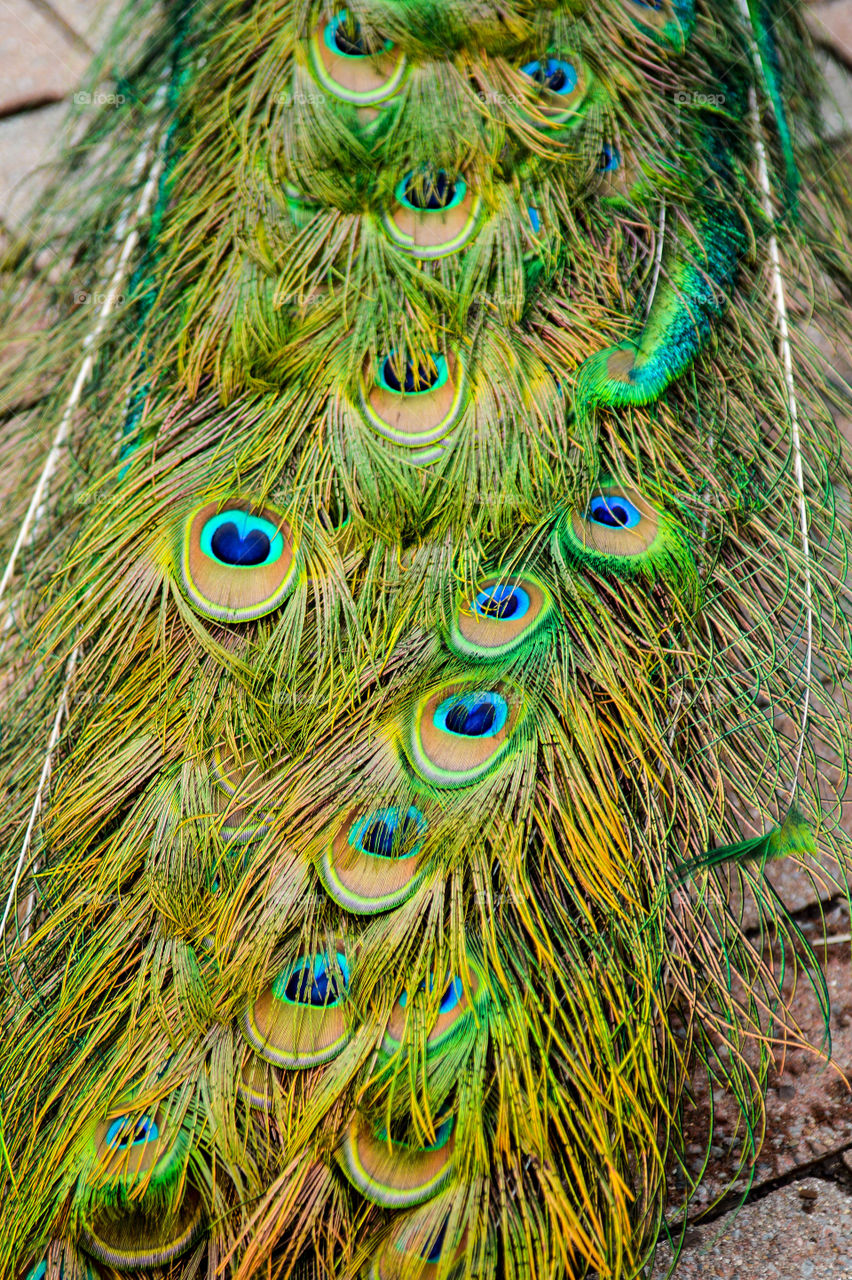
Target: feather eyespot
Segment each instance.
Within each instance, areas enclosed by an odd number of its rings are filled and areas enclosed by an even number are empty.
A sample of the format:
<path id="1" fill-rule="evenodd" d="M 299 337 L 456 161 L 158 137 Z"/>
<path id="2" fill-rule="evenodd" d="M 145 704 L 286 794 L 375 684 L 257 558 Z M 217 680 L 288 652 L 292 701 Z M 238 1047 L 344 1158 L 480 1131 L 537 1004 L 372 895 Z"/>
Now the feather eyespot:
<path id="1" fill-rule="evenodd" d="M 472 738 L 489 738 L 498 735 L 505 725 L 508 717 L 508 706 L 502 695 L 493 691 L 477 691 L 460 695 L 453 694 L 442 701 L 433 713 L 433 724 L 439 731 L 459 737 Z"/>
<path id="2" fill-rule="evenodd" d="M 528 76 L 538 85 L 549 92 L 563 96 L 573 93 L 577 86 L 579 77 L 576 69 L 572 63 L 559 59 L 549 58 L 542 61 L 533 61 L 521 67 L 522 73 Z"/>
<path id="3" fill-rule="evenodd" d="M 135 1146 L 158 1140 L 160 1135 L 158 1126 L 155 1118 L 147 1114 L 135 1120 L 129 1116 L 122 1116 L 112 1122 L 106 1134 L 104 1141 L 107 1148 L 123 1150 L 131 1146 Z"/>
<path id="4" fill-rule="evenodd" d="M 406 175 L 398 184 L 395 191 L 395 197 L 401 206 L 418 211 L 450 210 L 461 204 L 467 195 L 467 182 L 459 175 L 452 179 L 443 168 L 435 171 L 427 169 L 423 171 L 413 171 Z"/>
<path id="5" fill-rule="evenodd" d="M 324 88 L 335 97 L 359 107 L 368 107 L 382 103 L 395 94 L 401 85 L 407 70 L 406 56 L 389 40 L 367 34 L 356 19 L 346 11 L 341 11 L 329 23 L 321 23 L 314 31 L 310 44 L 311 64 L 315 77 Z"/>
<path id="6" fill-rule="evenodd" d="M 154 1185 L 170 1182 L 188 1147 L 188 1137 L 180 1127 L 169 1123 L 164 1111 L 158 1106 L 155 1110 L 138 1113 L 128 1111 L 110 1121 L 104 1121 L 96 1127 L 93 1140 L 96 1163 L 111 1174 L 119 1185 L 130 1187 L 143 1180 L 149 1180 Z"/>
<path id="7" fill-rule="evenodd" d="M 424 814 L 414 806 L 378 808 L 365 813 L 356 808 L 349 810 L 316 860 L 316 869 L 325 890 L 339 905 L 356 914 L 375 914 L 398 907 L 413 894 L 423 879 L 424 869 L 420 856 L 428 827 Z"/>
<path id="8" fill-rule="evenodd" d="M 372 428 L 386 440 L 400 446 L 418 450 L 418 460 L 430 461 L 433 453 L 428 448 L 443 440 L 457 423 L 466 402 L 466 380 L 463 367 L 455 353 L 426 352 L 406 357 L 392 350 L 381 359 L 374 374 L 367 365 L 361 380 L 360 391 L 361 410 Z"/>
<path id="9" fill-rule="evenodd" d="M 633 488 L 615 484 L 605 484 L 591 499 L 584 512 L 574 511 L 565 525 L 565 546 L 567 551 L 592 566 L 623 576 L 629 576 L 638 571 L 645 558 L 651 555 L 661 531 L 660 513 Z"/>
<path id="10" fill-rule="evenodd" d="M 653 580 L 658 577 L 691 600 L 697 591 L 697 572 L 687 538 L 677 523 L 652 505 L 633 485 L 605 482 L 583 510 L 568 512 L 557 528 L 557 537 L 566 556 L 576 564 L 604 576 L 628 579 L 644 576 Z"/>
<path id="11" fill-rule="evenodd" d="M 138 1270 L 164 1266 L 188 1251 L 203 1232 L 203 1205 L 195 1188 L 183 1186 L 190 1143 L 190 1133 L 171 1117 L 163 1103 L 150 1110 L 138 1112 L 129 1111 L 95 1126 L 90 1151 L 90 1172 L 83 1172 L 81 1181 L 85 1189 L 84 1223 L 80 1245 L 93 1259 L 120 1270 Z"/>
<path id="12" fill-rule="evenodd" d="M 243 1032 L 252 1048 L 264 1059 L 277 1067 L 300 1068 L 318 1065 L 331 1059 L 342 1051 L 349 1039 L 346 998 L 350 977 L 349 965 L 344 954 L 338 951 L 331 954 L 323 952 L 301 958 L 283 971 L 244 1014 Z"/>
<path id="13" fill-rule="evenodd" d="M 437 259 L 458 251 L 472 238 L 478 228 L 482 207 L 481 199 L 472 189 L 463 174 L 450 175 L 445 171 L 426 164 L 404 175 L 395 188 L 393 205 L 385 216 L 384 225 L 391 239 L 402 248 L 421 260 Z"/>
<path id="14" fill-rule="evenodd" d="M 633 502 L 622 493 L 614 492 L 607 495 L 597 495 L 590 501 L 585 518 L 595 524 L 610 529 L 632 529 L 638 526 L 643 518 L 642 514 Z"/>
<path id="15" fill-rule="evenodd" d="M 197 509 L 184 521 L 179 559 L 181 585 L 191 604 L 203 616 L 216 621 L 235 623 L 256 619 L 272 611 L 280 605 L 295 583 L 299 567 L 297 543 L 291 526 L 273 509 L 265 506 L 258 508 L 243 500 L 231 500 L 223 510 L 221 503 L 211 502 Z"/>
<path id="16" fill-rule="evenodd" d="M 451 1178 L 455 1145 L 454 1117 L 450 1114 L 438 1118 L 433 1142 L 423 1146 L 414 1146 L 394 1138 L 383 1128 L 375 1127 L 364 1117 L 358 1116 L 350 1123 L 338 1153 L 338 1161 L 352 1184 L 372 1203 L 389 1208 L 414 1207 L 437 1195 Z"/>
<path id="17" fill-rule="evenodd" d="M 257 758 L 248 755 L 241 763 L 226 749 L 216 746 L 213 752 L 211 767 L 211 777 L 216 789 L 213 800 L 217 810 L 223 815 L 220 833 L 229 846 L 245 846 L 265 835 L 271 827 L 273 814 L 269 806 L 274 794 L 273 775 Z"/>
<path id="18" fill-rule="evenodd" d="M 619 149 L 613 144 L 609 143 L 604 143 L 602 147 L 597 166 L 598 173 L 614 173 L 621 165 L 621 157 Z"/>
<path id="19" fill-rule="evenodd" d="M 165 1214 L 154 1204 L 147 1213 L 139 1202 L 133 1202 L 120 1216 L 112 1209 L 94 1213 L 81 1233 L 80 1246 L 92 1259 L 118 1272 L 144 1272 L 165 1267 L 191 1250 L 204 1233 L 204 1212 L 201 1197 L 195 1188 L 188 1186 L 178 1210 L 173 1214 Z"/>
<path id="20" fill-rule="evenodd" d="M 443 991 L 436 1015 L 426 1037 L 426 1054 L 431 1060 L 468 1034 L 474 1025 L 474 1010 L 480 1009 L 486 994 L 483 975 L 478 964 L 467 957 L 466 981 L 458 973 L 449 978 Z M 390 1057 L 398 1051 L 403 1040 L 408 1017 L 409 991 L 403 991 L 392 1008 L 383 1039 L 382 1050 L 385 1057 Z M 422 982 L 419 991 L 425 990 L 427 983 Z M 430 989 L 433 980 L 430 974 Z"/>
<path id="21" fill-rule="evenodd" d="M 545 116 L 548 124 L 554 126 L 572 125 L 579 122 L 589 98 L 593 82 L 593 75 L 580 58 L 570 59 L 549 57 L 524 64 L 520 69 L 529 82 L 536 112 Z"/>
<path id="22" fill-rule="evenodd" d="M 502 680 L 499 688 L 477 685 L 469 679 L 441 687 L 426 695 L 416 707 L 407 736 L 407 752 L 414 768 L 423 779 L 443 788 L 467 786 L 487 776 L 502 760 L 510 748 L 513 734 L 519 722 L 522 706 L 518 692 Z"/>
<path id="23" fill-rule="evenodd" d="M 410 360 L 400 362 L 395 352 L 391 352 L 381 363 L 378 376 L 379 385 L 390 392 L 408 395 L 423 394 L 439 389 L 447 383 L 449 375 L 447 361 L 445 357 L 439 353 L 431 353 L 422 360 Z"/>
<path id="24" fill-rule="evenodd" d="M 479 590 L 474 596 L 460 597 L 448 636 L 449 645 L 456 653 L 469 658 L 486 659 L 510 654 L 537 635 L 553 616 L 551 595 L 539 581 L 530 574 L 512 575 L 493 574 L 482 580 Z"/>
<path id="25" fill-rule="evenodd" d="M 332 969 L 329 959 L 323 952 L 314 957 L 298 961 L 286 975 L 279 977 L 273 985 L 278 998 L 293 1004 L 305 1004 L 315 1008 L 333 1007 L 339 1005 L 349 980 L 349 969 L 345 958 L 341 953 L 336 954 L 337 972 Z"/>
<path id="26" fill-rule="evenodd" d="M 462 1230 L 451 1230 L 452 1212 L 450 1207 L 436 1226 L 435 1202 L 427 1202 L 424 1206 L 397 1220 L 370 1274 L 370 1280 L 406 1280 L 411 1276 L 417 1276 L 419 1280 L 434 1280 L 439 1274 L 447 1275 L 447 1266 L 461 1259 L 465 1253 L 469 1233 L 466 1227 Z M 451 1187 L 445 1194 L 450 1204 L 453 1191 Z"/>
<path id="27" fill-rule="evenodd" d="M 330 50 L 345 57 L 356 58 L 366 58 L 393 47 L 392 42 L 376 36 L 369 37 L 363 32 L 360 22 L 347 11 L 342 11 L 324 27 L 324 39 Z"/>
<path id="28" fill-rule="evenodd" d="M 237 1091 L 239 1095 L 248 1106 L 256 1110 L 271 1112 L 273 1104 L 272 1089 L 278 1078 L 276 1070 L 252 1052 L 242 1069 L 237 1084 Z"/>

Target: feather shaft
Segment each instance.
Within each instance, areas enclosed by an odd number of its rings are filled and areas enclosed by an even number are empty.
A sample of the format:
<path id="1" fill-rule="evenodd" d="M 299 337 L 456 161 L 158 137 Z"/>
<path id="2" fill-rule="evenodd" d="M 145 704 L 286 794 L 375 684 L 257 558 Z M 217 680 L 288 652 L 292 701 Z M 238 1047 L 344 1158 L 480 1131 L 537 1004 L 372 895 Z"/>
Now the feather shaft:
<path id="1" fill-rule="evenodd" d="M 787 307 L 778 238 L 773 228 L 769 234 L 768 246 L 773 288 L 775 317 L 790 419 L 791 445 L 804 572 L 806 650 L 803 676 L 804 686 L 799 737 L 794 760 L 791 800 L 795 796 L 804 748 L 810 703 L 810 690 L 813 661 L 813 589 L 811 572 L 809 531 L 804 482 L 801 439 Z M 771 185 L 765 144 L 762 136 L 756 90 L 752 84 L 749 88 L 749 113 L 754 135 L 761 208 L 770 226 L 775 227 Z M 747 0 L 737 0 L 746 26 L 756 75 L 760 74 L 760 56 L 751 31 L 751 17 Z"/>
<path id="2" fill-rule="evenodd" d="M 162 160 L 159 156 L 152 166 L 135 210 L 131 216 L 131 201 L 126 201 L 117 221 L 114 236 L 115 243 L 121 247 L 111 261 L 112 273 L 95 323 L 83 339 L 82 348 L 85 354 L 65 406 L 38 480 L 0 580 L 0 599 L 4 596 L 14 574 L 19 554 L 34 532 L 42 516 L 49 488 L 70 430 L 73 415 L 94 367 L 94 349 L 105 328 L 127 273 L 130 260 L 139 238 L 139 223 L 145 216 L 157 187 Z M 153 155 L 154 138 L 161 124 L 157 120 L 149 128 L 134 161 L 133 182 L 141 175 Z"/>
<path id="3" fill-rule="evenodd" d="M 67 662 L 62 692 L 57 707 L 36 793 L 2 917 L 0 921 L 0 940 L 3 938 L 8 918 L 12 909 L 18 884 L 31 846 L 34 829 L 40 813 L 51 772 L 53 755 L 58 745 L 62 724 L 67 712 L 69 691 L 78 658 L 78 650 L 75 646 Z"/>

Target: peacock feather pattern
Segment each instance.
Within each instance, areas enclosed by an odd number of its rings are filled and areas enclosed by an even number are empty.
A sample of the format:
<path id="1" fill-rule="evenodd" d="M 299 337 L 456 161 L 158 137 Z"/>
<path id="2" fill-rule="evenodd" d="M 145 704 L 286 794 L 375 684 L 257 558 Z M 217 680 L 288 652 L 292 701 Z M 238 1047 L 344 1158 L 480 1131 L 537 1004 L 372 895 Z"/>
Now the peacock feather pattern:
<path id="1" fill-rule="evenodd" d="M 850 332 L 850 201 L 821 134 L 810 54 L 798 12 L 768 0 L 473 0 L 356 0 L 345 10 L 314 0 L 172 0 L 128 7 L 92 77 L 123 86 L 117 109 L 78 118 L 33 239 L 6 259 L 2 539 L 5 667 L 0 769 L 5 794 L 0 1274 L 42 1280 L 135 1276 L 396 1280 L 634 1280 L 664 1231 L 677 1245 L 694 1185 L 682 1133 L 696 1071 L 737 1100 L 740 1168 L 759 1150 L 767 1070 L 781 1046 L 804 1040 L 786 998 L 792 968 L 827 995 L 806 942 L 764 872 L 767 860 L 822 851 L 844 887 L 849 853 L 839 817 L 850 735 L 845 580 L 852 468 L 832 415 L 849 397 L 812 338 Z"/>

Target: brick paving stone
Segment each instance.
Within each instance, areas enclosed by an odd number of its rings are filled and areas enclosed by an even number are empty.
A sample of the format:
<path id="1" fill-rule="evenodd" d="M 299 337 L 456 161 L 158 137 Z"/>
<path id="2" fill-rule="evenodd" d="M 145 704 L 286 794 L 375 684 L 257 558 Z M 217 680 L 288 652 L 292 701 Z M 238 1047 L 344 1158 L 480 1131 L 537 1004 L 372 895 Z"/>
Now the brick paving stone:
<path id="1" fill-rule="evenodd" d="M 827 46 L 847 65 L 852 64 L 852 0 L 828 0 L 828 3 L 817 3 L 809 5 L 806 11 L 806 19 L 813 36 L 818 42 Z"/>
<path id="2" fill-rule="evenodd" d="M 66 103 L 61 103 L 0 121 L 0 222 L 12 232 L 22 235 L 26 234 L 28 213 L 46 183 L 47 175 L 36 167 L 46 161 L 60 136 L 67 112 Z"/>
<path id="3" fill-rule="evenodd" d="M 88 42 L 93 49 L 97 49 L 102 39 L 117 15 L 126 5 L 126 0 L 52 0 L 52 7 L 76 33 Z"/>
<path id="4" fill-rule="evenodd" d="M 841 163 L 845 156 L 847 163 L 852 156 L 852 145 L 849 138 L 849 125 L 852 120 L 852 79 L 846 69 L 835 59 L 823 53 L 817 60 L 826 81 L 828 93 L 823 102 L 822 114 L 827 133 L 830 139 L 841 140 L 841 148 L 835 157 L 836 163 Z"/>
<path id="5" fill-rule="evenodd" d="M 5 115 L 49 99 L 57 99 L 70 93 L 83 75 L 87 64 L 87 56 L 28 0 L 3 0 L 0 10 L 0 65 L 4 69 L 0 81 L 0 113 Z"/>

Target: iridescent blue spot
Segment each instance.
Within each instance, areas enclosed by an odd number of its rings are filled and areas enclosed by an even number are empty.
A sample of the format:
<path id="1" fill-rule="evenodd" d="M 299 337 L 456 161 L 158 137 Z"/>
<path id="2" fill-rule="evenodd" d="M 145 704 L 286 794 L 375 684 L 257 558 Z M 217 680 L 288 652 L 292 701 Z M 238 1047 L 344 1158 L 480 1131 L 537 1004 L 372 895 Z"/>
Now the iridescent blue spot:
<path id="1" fill-rule="evenodd" d="M 412 394 L 420 394 L 437 389 L 447 381 L 448 369 L 445 358 L 437 353 L 430 353 L 430 358 L 422 361 L 407 360 L 403 365 L 395 357 L 395 353 L 391 352 L 381 365 L 379 376 L 379 384 L 387 390 L 397 393 Z"/>
<path id="2" fill-rule="evenodd" d="M 528 594 L 522 587 L 505 584 L 496 584 L 481 590 L 471 604 L 471 611 L 480 616 L 497 620 L 522 619 L 530 608 L 530 599 Z"/>
<path id="3" fill-rule="evenodd" d="M 425 1251 L 420 1254 L 421 1259 L 426 1262 L 435 1264 L 439 1262 L 442 1256 L 444 1245 L 449 1223 L 449 1215 L 444 1221 L 437 1234 L 432 1241 L 431 1245 L 427 1245 Z"/>
<path id="4" fill-rule="evenodd" d="M 548 58 L 544 61 L 534 61 L 522 66 L 522 72 L 530 77 L 543 88 L 560 96 L 570 94 L 577 87 L 578 77 L 575 67 L 570 63 L 562 60 Z"/>
<path id="5" fill-rule="evenodd" d="M 211 539 L 211 547 L 217 559 L 226 564 L 233 565 L 259 565 L 267 559 L 270 548 L 270 539 L 261 529 L 249 529 L 243 537 L 235 522 L 229 521 L 218 526 Z"/>
<path id="6" fill-rule="evenodd" d="M 508 718 L 508 706 L 505 700 L 499 693 L 492 691 L 479 691 L 461 695 L 454 695 L 444 700 L 434 711 L 433 722 L 438 729 L 461 737 L 492 737 L 497 735 L 505 725 Z"/>
<path id="7" fill-rule="evenodd" d="M 621 157 L 618 148 L 613 145 L 605 142 L 602 147 L 597 168 L 599 172 L 612 172 L 618 169 L 621 163 Z"/>
<path id="8" fill-rule="evenodd" d="M 420 851 L 427 828 L 427 822 L 420 810 L 412 805 L 404 812 L 399 808 L 377 809 L 357 820 L 350 829 L 348 843 L 371 855 L 381 857 L 412 857 Z"/>
<path id="9" fill-rule="evenodd" d="M 461 978 L 454 977 L 443 993 L 439 1007 L 439 1014 L 446 1014 L 458 1005 L 464 994 L 464 987 Z M 408 995 L 407 991 L 403 991 L 399 998 L 400 1007 L 405 1008 L 407 1004 Z M 424 978 L 418 986 L 418 991 L 425 991 L 427 987 L 427 982 Z M 433 976 L 429 976 L 428 985 L 430 992 L 434 984 Z"/>
<path id="10" fill-rule="evenodd" d="M 541 227 L 541 220 L 537 209 L 532 206 L 528 206 L 528 214 L 532 230 L 534 234 L 538 234 Z"/>
<path id="11" fill-rule="evenodd" d="M 467 191 L 466 181 L 459 175 L 451 178 L 444 169 L 432 170 L 425 168 L 419 171 L 411 171 L 396 185 L 395 196 L 399 203 L 406 207 L 419 211 L 448 210 L 457 206 L 464 200 Z"/>
<path id="12" fill-rule="evenodd" d="M 391 41 L 367 37 L 363 32 L 360 24 L 357 19 L 346 11 L 342 11 L 325 27 L 323 35 L 326 46 L 336 55 L 352 58 L 365 58 L 393 47 Z"/>
<path id="13" fill-rule="evenodd" d="M 234 568 L 248 568 L 275 563 L 284 552 L 284 541 L 281 532 L 271 521 L 242 510 L 230 509 L 209 518 L 201 531 L 200 546 L 202 552 L 219 563 Z"/>
<path id="14" fill-rule="evenodd" d="M 439 1013 L 444 1014 L 448 1013 L 458 1005 L 464 994 L 464 987 L 461 978 L 455 976 L 449 984 L 443 994 L 439 1008 Z"/>
<path id="15" fill-rule="evenodd" d="M 649 8 L 658 11 L 662 9 L 663 5 L 663 0 L 634 0 L 632 1 L 640 7 Z"/>
<path id="16" fill-rule="evenodd" d="M 314 1007 L 327 1007 L 335 1005 L 339 1002 L 349 982 L 349 968 L 344 956 L 337 952 L 337 971 L 330 971 L 328 956 L 323 953 L 300 961 L 283 977 L 283 997 L 291 1003 L 304 1004 Z M 274 985 L 276 997 L 280 988 L 277 981 Z"/>
<path id="17" fill-rule="evenodd" d="M 46 1274 L 47 1266 L 46 1260 L 42 1260 L 37 1266 L 30 1270 L 25 1279 L 26 1280 L 43 1280 Z"/>
<path id="18" fill-rule="evenodd" d="M 111 1148 L 124 1149 L 159 1139 L 159 1130 L 156 1122 L 152 1117 L 145 1115 L 134 1121 L 127 1114 L 113 1121 L 109 1127 L 105 1139 L 106 1147 Z"/>
<path id="19" fill-rule="evenodd" d="M 630 529 L 636 527 L 640 522 L 642 518 L 641 514 L 634 504 L 622 495 L 601 495 L 591 499 L 586 517 L 595 523 L 610 528 L 621 528 Z"/>

